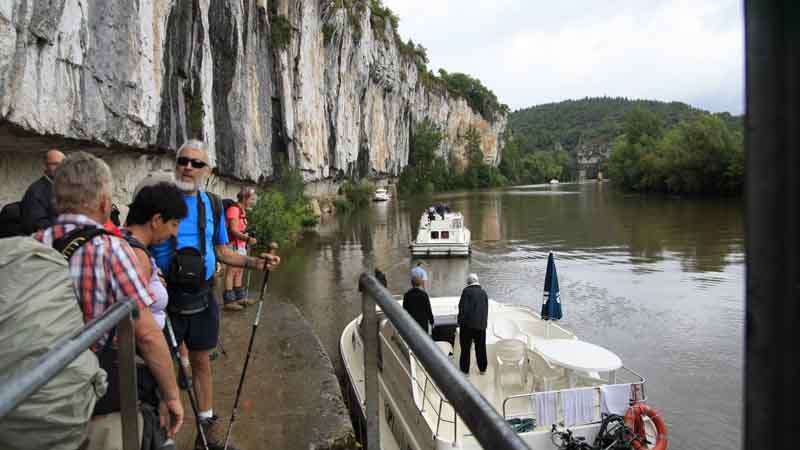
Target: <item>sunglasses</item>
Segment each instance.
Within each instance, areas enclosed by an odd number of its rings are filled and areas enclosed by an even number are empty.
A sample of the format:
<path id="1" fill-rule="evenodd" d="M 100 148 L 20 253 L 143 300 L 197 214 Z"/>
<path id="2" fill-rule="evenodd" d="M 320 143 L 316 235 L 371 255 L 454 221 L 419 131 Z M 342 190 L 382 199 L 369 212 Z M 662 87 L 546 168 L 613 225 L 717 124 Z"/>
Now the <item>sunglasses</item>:
<path id="1" fill-rule="evenodd" d="M 205 167 L 207 163 L 201 160 L 184 157 L 177 157 L 177 166 L 187 166 L 191 164 L 192 167 L 198 169 Z"/>

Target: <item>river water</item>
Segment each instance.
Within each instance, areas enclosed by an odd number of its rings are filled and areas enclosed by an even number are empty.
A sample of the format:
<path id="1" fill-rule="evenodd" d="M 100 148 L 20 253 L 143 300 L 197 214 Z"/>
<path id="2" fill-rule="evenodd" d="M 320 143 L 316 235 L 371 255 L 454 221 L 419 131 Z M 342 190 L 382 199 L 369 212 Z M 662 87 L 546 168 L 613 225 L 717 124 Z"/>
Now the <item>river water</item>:
<path id="1" fill-rule="evenodd" d="M 361 272 L 377 267 L 386 272 L 391 292 L 402 293 L 409 288 L 410 255 L 408 246 L 425 206 L 440 201 L 465 214 L 465 223 L 472 233 L 473 254 L 470 259 L 427 260 L 431 295 L 459 295 L 468 272 L 476 272 L 489 295 L 498 301 L 540 307 L 548 252 L 554 252 L 559 279 L 564 316 L 561 323 L 581 338 L 615 351 L 629 367 L 646 377 L 649 402 L 664 416 L 669 427 L 670 449 L 728 449 L 741 447 L 744 298 L 744 209 L 741 200 L 697 199 L 621 194 L 606 184 L 590 183 L 519 187 L 501 190 L 447 193 L 425 198 L 394 199 L 321 224 L 315 232 L 305 234 L 297 247 L 283 252 L 283 264 L 270 281 L 270 299 L 295 303 L 316 330 L 340 374 L 338 339 L 343 327 L 360 312 L 357 278 Z"/>

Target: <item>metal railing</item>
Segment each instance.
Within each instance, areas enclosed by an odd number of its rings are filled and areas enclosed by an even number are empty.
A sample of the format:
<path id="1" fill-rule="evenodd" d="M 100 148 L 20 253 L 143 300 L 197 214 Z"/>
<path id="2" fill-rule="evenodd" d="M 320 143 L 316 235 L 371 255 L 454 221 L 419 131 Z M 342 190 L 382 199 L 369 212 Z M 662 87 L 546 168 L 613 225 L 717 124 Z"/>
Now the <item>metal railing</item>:
<path id="1" fill-rule="evenodd" d="M 376 303 L 395 327 L 405 342 L 417 357 L 426 371 L 441 390 L 446 398 L 483 448 L 493 449 L 526 450 L 530 449 L 517 434 L 480 393 L 460 372 L 438 348 L 430 338 L 382 285 L 371 275 L 367 273 L 361 275 L 359 282 L 362 293 L 362 320 L 364 347 L 367 446 L 367 450 L 380 450 L 380 440 L 378 366 L 379 324 L 377 318 Z"/>
<path id="2" fill-rule="evenodd" d="M 32 364 L 16 368 L 10 375 L 0 380 L 0 386 L 4 386 L 0 394 L 0 420 L 54 377 L 70 363 L 116 326 L 116 338 L 119 345 L 119 360 L 120 396 L 123 445 L 123 450 L 134 450 L 139 448 L 139 439 L 137 411 L 137 386 L 135 360 L 135 343 L 133 329 L 133 321 L 139 316 L 134 300 L 125 299 L 116 302 L 98 318 L 86 324 L 83 328 L 57 341 L 50 350 L 39 358 Z"/>
<path id="3" fill-rule="evenodd" d="M 619 375 L 626 374 L 634 376 L 637 381 L 610 383 L 599 386 L 593 386 L 577 387 L 555 390 L 534 392 L 508 396 L 503 399 L 502 406 L 502 414 L 504 418 L 535 418 L 539 420 L 536 409 L 532 405 L 538 395 L 554 394 L 552 398 L 554 402 L 554 411 L 557 411 L 557 415 L 563 416 L 560 406 L 562 404 L 560 396 L 567 392 L 582 391 L 596 391 L 598 403 L 594 405 L 597 409 L 597 417 L 600 417 L 602 397 L 600 390 L 603 387 L 622 385 L 627 385 L 630 389 L 630 404 L 638 403 L 646 401 L 645 384 L 645 380 L 641 375 L 630 369 L 624 366 L 617 371 Z M 519 399 L 524 399 L 531 404 L 531 410 L 528 412 L 519 412 L 512 414 L 508 414 L 508 403 Z M 548 427 L 552 424 L 537 424 L 537 426 L 543 426 Z M 589 424 L 575 424 L 576 426 Z"/>

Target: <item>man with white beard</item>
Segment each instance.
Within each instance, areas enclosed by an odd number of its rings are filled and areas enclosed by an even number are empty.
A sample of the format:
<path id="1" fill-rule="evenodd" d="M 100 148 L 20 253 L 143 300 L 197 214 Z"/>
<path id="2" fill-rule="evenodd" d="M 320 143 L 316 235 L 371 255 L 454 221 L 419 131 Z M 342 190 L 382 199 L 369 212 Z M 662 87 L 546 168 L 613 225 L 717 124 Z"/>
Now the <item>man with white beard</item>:
<path id="1" fill-rule="evenodd" d="M 185 342 L 188 349 L 198 404 L 198 412 L 210 449 L 222 448 L 224 444 L 224 427 L 212 409 L 212 379 L 209 352 L 217 346 L 219 333 L 219 310 L 213 291 L 214 274 L 217 260 L 234 267 L 255 268 L 261 270 L 273 268 L 279 264 L 281 258 L 264 253 L 258 258 L 238 254 L 227 246 L 228 240 L 224 211 L 214 215 L 212 195 L 201 190 L 211 170 L 205 144 L 197 140 L 188 140 L 177 151 L 175 174 L 175 183 L 183 192 L 188 211 L 187 217 L 181 221 L 176 237 L 151 248 L 153 256 L 166 278 L 169 292 L 168 312 L 178 343 Z M 203 448 L 199 433 L 196 440 L 196 448 Z M 228 444 L 229 449 L 237 449 L 234 445 Z"/>

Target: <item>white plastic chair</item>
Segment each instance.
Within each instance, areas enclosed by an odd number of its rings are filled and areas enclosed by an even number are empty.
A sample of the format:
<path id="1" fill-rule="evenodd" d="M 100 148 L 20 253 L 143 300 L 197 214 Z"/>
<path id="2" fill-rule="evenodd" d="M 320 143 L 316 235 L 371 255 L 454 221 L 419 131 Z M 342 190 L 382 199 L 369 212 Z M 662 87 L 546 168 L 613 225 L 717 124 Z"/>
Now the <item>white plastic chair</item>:
<path id="1" fill-rule="evenodd" d="M 550 362 L 535 351 L 530 351 L 526 353 L 530 363 L 529 366 L 533 381 L 533 387 L 535 391 L 548 391 L 560 389 L 568 387 L 568 380 L 564 373 L 564 369 L 552 365 Z"/>
<path id="2" fill-rule="evenodd" d="M 517 323 L 512 320 L 504 318 L 499 318 L 494 320 L 492 326 L 492 331 L 495 336 L 500 339 L 517 339 L 523 341 L 529 348 L 531 344 L 530 336 L 522 331 L 517 324 Z"/>
<path id="3" fill-rule="evenodd" d="M 521 383 L 524 387 L 527 383 L 527 367 L 526 348 L 524 342 L 516 339 L 501 339 L 495 343 L 496 364 L 495 379 L 499 387 L 502 388 L 502 368 L 505 366 L 515 366 L 519 372 Z"/>

